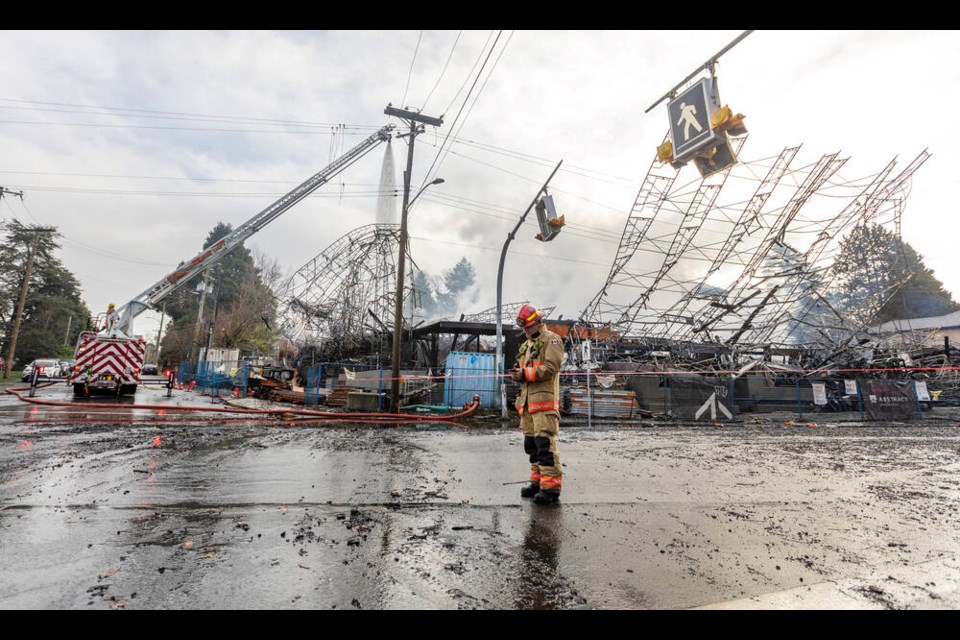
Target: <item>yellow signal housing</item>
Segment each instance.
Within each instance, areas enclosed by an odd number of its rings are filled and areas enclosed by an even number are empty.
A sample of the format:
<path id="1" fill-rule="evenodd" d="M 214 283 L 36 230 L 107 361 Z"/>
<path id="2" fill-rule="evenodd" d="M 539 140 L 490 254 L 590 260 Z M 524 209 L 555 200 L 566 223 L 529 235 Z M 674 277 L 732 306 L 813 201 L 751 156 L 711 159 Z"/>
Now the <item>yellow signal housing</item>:
<path id="1" fill-rule="evenodd" d="M 666 140 L 665 142 L 657 147 L 657 158 L 659 162 L 664 163 L 673 162 L 674 158 L 672 140 Z"/>
<path id="2" fill-rule="evenodd" d="M 728 104 L 711 113 L 711 128 L 721 133 L 726 132 L 728 135 L 736 137 L 747 133 L 747 129 L 743 123 L 744 114 L 738 114 L 734 115 Z"/>

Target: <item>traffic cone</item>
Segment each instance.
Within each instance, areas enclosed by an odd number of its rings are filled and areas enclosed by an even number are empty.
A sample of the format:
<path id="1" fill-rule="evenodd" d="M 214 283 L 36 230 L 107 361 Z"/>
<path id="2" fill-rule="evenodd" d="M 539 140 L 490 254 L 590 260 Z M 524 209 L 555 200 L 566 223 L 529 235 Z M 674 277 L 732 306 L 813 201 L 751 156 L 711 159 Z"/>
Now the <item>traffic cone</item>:
<path id="1" fill-rule="evenodd" d="M 233 398 L 239 398 L 239 391 L 238 387 L 234 387 L 230 397 Z"/>
<path id="2" fill-rule="evenodd" d="M 178 389 L 180 390 L 182 390 L 184 389 L 184 385 L 182 381 L 180 383 L 179 381 L 179 385 Z"/>
<path id="3" fill-rule="evenodd" d="M 197 381 L 193 380 L 188 384 L 187 391 L 192 391 Z"/>

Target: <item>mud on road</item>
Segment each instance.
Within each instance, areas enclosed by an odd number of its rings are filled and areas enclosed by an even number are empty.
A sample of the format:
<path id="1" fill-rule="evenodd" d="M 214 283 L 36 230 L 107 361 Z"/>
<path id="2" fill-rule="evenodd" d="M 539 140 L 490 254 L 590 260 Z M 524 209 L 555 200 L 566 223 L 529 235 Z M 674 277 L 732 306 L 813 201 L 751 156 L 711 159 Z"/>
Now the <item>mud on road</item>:
<path id="1" fill-rule="evenodd" d="M 117 424 L 61 417 L 55 413 L 10 407 L 0 413 L 0 609 L 334 609 L 749 608 L 958 608 L 960 573 L 960 430 L 947 422 L 895 427 L 786 427 L 779 419 L 724 427 L 563 426 L 559 445 L 565 472 L 562 503 L 543 508 L 518 497 L 528 469 L 518 429 L 497 426 L 278 426 L 277 422 L 189 419 L 167 424 Z"/>

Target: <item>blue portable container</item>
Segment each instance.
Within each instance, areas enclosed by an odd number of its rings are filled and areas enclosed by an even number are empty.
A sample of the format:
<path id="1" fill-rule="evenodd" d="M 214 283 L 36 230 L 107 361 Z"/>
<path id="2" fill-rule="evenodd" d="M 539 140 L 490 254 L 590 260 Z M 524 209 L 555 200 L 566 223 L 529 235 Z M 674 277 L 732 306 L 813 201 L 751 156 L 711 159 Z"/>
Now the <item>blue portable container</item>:
<path id="1" fill-rule="evenodd" d="M 495 408 L 499 406 L 497 399 L 498 378 L 494 373 L 494 353 L 452 352 L 447 356 L 444 392 L 444 404 L 451 407 L 459 407 L 472 401 L 474 395 L 479 395 L 481 408 Z"/>

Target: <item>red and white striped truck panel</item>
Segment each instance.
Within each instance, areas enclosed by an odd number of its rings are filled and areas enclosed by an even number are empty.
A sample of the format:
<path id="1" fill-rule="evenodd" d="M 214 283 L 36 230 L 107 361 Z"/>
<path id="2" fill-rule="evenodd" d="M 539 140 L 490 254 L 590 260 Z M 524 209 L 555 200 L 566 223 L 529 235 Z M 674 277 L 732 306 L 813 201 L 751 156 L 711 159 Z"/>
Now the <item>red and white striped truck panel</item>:
<path id="1" fill-rule="evenodd" d="M 74 369 L 70 377 L 70 384 L 85 383 L 91 386 L 116 386 L 118 379 L 122 385 L 139 385 L 141 372 L 144 364 L 146 343 L 143 339 L 101 336 L 91 332 L 84 332 L 79 337 Z"/>

